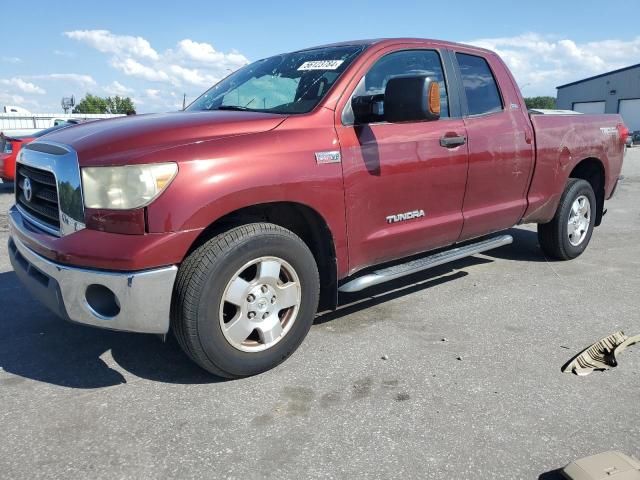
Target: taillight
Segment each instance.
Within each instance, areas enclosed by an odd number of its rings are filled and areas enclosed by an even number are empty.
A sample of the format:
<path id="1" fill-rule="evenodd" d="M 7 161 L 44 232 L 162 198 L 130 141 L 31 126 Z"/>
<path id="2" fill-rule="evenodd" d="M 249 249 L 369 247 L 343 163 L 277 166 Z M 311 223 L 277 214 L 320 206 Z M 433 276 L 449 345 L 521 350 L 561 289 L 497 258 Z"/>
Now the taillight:
<path id="1" fill-rule="evenodd" d="M 619 133 L 619 137 L 623 144 L 626 143 L 628 135 L 629 135 L 629 129 L 623 124 L 618 124 L 617 127 Z"/>

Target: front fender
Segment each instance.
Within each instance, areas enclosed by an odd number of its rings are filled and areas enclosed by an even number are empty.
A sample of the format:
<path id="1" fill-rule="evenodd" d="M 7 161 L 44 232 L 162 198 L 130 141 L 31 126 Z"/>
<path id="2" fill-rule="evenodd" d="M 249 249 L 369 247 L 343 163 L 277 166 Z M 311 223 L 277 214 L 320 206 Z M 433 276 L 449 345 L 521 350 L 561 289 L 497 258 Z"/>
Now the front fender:
<path id="1" fill-rule="evenodd" d="M 315 159 L 315 151 L 338 150 L 333 128 L 312 128 L 279 130 L 215 142 L 211 145 L 191 145 L 187 153 L 193 160 L 179 162 L 179 173 L 164 193 L 148 207 L 148 227 L 150 232 L 168 232 L 203 229 L 225 216 L 240 209 L 260 204 L 276 202 L 289 202 L 305 205 L 318 213 L 325 221 L 331 232 L 339 262 L 346 265 L 347 251 L 344 196 L 342 177 L 342 167 L 340 163 L 318 164 Z"/>

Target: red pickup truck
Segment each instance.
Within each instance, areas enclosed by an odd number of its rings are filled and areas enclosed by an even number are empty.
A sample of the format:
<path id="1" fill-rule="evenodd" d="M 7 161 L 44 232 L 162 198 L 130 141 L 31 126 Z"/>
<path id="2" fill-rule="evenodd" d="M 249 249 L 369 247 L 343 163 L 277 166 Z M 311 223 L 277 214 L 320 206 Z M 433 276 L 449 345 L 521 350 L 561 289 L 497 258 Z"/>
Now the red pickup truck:
<path id="1" fill-rule="evenodd" d="M 583 253 L 618 182 L 627 132 L 619 115 L 530 115 L 511 74 L 496 53 L 470 46 L 423 39 L 386 39 L 335 44 L 274 56 L 248 65 L 221 81 L 181 112 L 120 118 L 63 129 L 22 147 L 17 167 L 16 204 L 10 211 L 9 254 L 16 273 L 33 294 L 60 316 L 79 323 L 118 330 L 163 334 L 172 331 L 187 354 L 208 371 L 229 378 L 258 374 L 282 362 L 300 345 L 312 325 L 317 310 L 336 308 L 339 292 L 351 292 L 512 242 L 508 234 L 489 235 L 523 223 L 538 223 L 539 242 L 546 255 L 567 261 Z"/>

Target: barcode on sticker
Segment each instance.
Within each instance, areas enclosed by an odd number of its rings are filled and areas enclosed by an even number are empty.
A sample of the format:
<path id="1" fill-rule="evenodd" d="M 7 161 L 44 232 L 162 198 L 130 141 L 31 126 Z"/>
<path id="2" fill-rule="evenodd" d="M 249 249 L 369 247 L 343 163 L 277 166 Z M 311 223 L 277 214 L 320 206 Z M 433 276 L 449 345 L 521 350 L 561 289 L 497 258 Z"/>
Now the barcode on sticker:
<path id="1" fill-rule="evenodd" d="M 341 60 L 322 60 L 320 61 L 308 61 L 303 63 L 297 70 L 301 71 L 310 70 L 335 70 L 345 61 Z"/>

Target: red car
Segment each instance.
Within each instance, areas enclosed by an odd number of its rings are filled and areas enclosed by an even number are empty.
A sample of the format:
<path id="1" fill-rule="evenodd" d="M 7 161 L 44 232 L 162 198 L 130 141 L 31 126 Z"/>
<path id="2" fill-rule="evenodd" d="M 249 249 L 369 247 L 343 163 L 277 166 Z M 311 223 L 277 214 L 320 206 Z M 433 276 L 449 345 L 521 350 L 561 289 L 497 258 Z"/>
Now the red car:
<path id="1" fill-rule="evenodd" d="M 9 137 L 0 132 L 0 178 L 5 182 L 13 182 L 15 178 L 15 172 L 16 160 L 22 146 L 30 142 L 51 132 L 74 125 L 81 122 L 74 119 L 37 132 L 30 135 Z"/>
<path id="2" fill-rule="evenodd" d="M 514 78 L 497 54 L 480 48 L 433 40 L 390 39 L 343 43 L 297 51 L 261 60 L 235 71 L 181 112 L 116 118 L 60 130 L 25 146 L 20 157 L 15 206 L 9 212 L 9 256 L 16 274 L 32 294 L 60 316 L 83 324 L 118 330 L 166 335 L 171 329 L 188 356 L 208 371 L 229 378 L 258 374 L 280 363 L 297 349 L 312 326 L 316 312 L 337 307 L 339 291 L 344 295 L 514 241 L 509 234 L 493 235 L 520 223 L 538 223 L 539 242 L 545 254 L 564 261 L 578 257 L 587 247 L 619 180 L 627 131 L 619 115 L 529 114 Z M 423 315 L 431 313 L 427 300 Z"/>
<path id="3" fill-rule="evenodd" d="M 8 137 L 1 133 L 0 134 L 0 178 L 4 182 L 13 182 L 15 178 L 15 169 L 16 159 L 22 146 L 23 145 L 33 140 L 36 137 L 32 136 Z"/>

